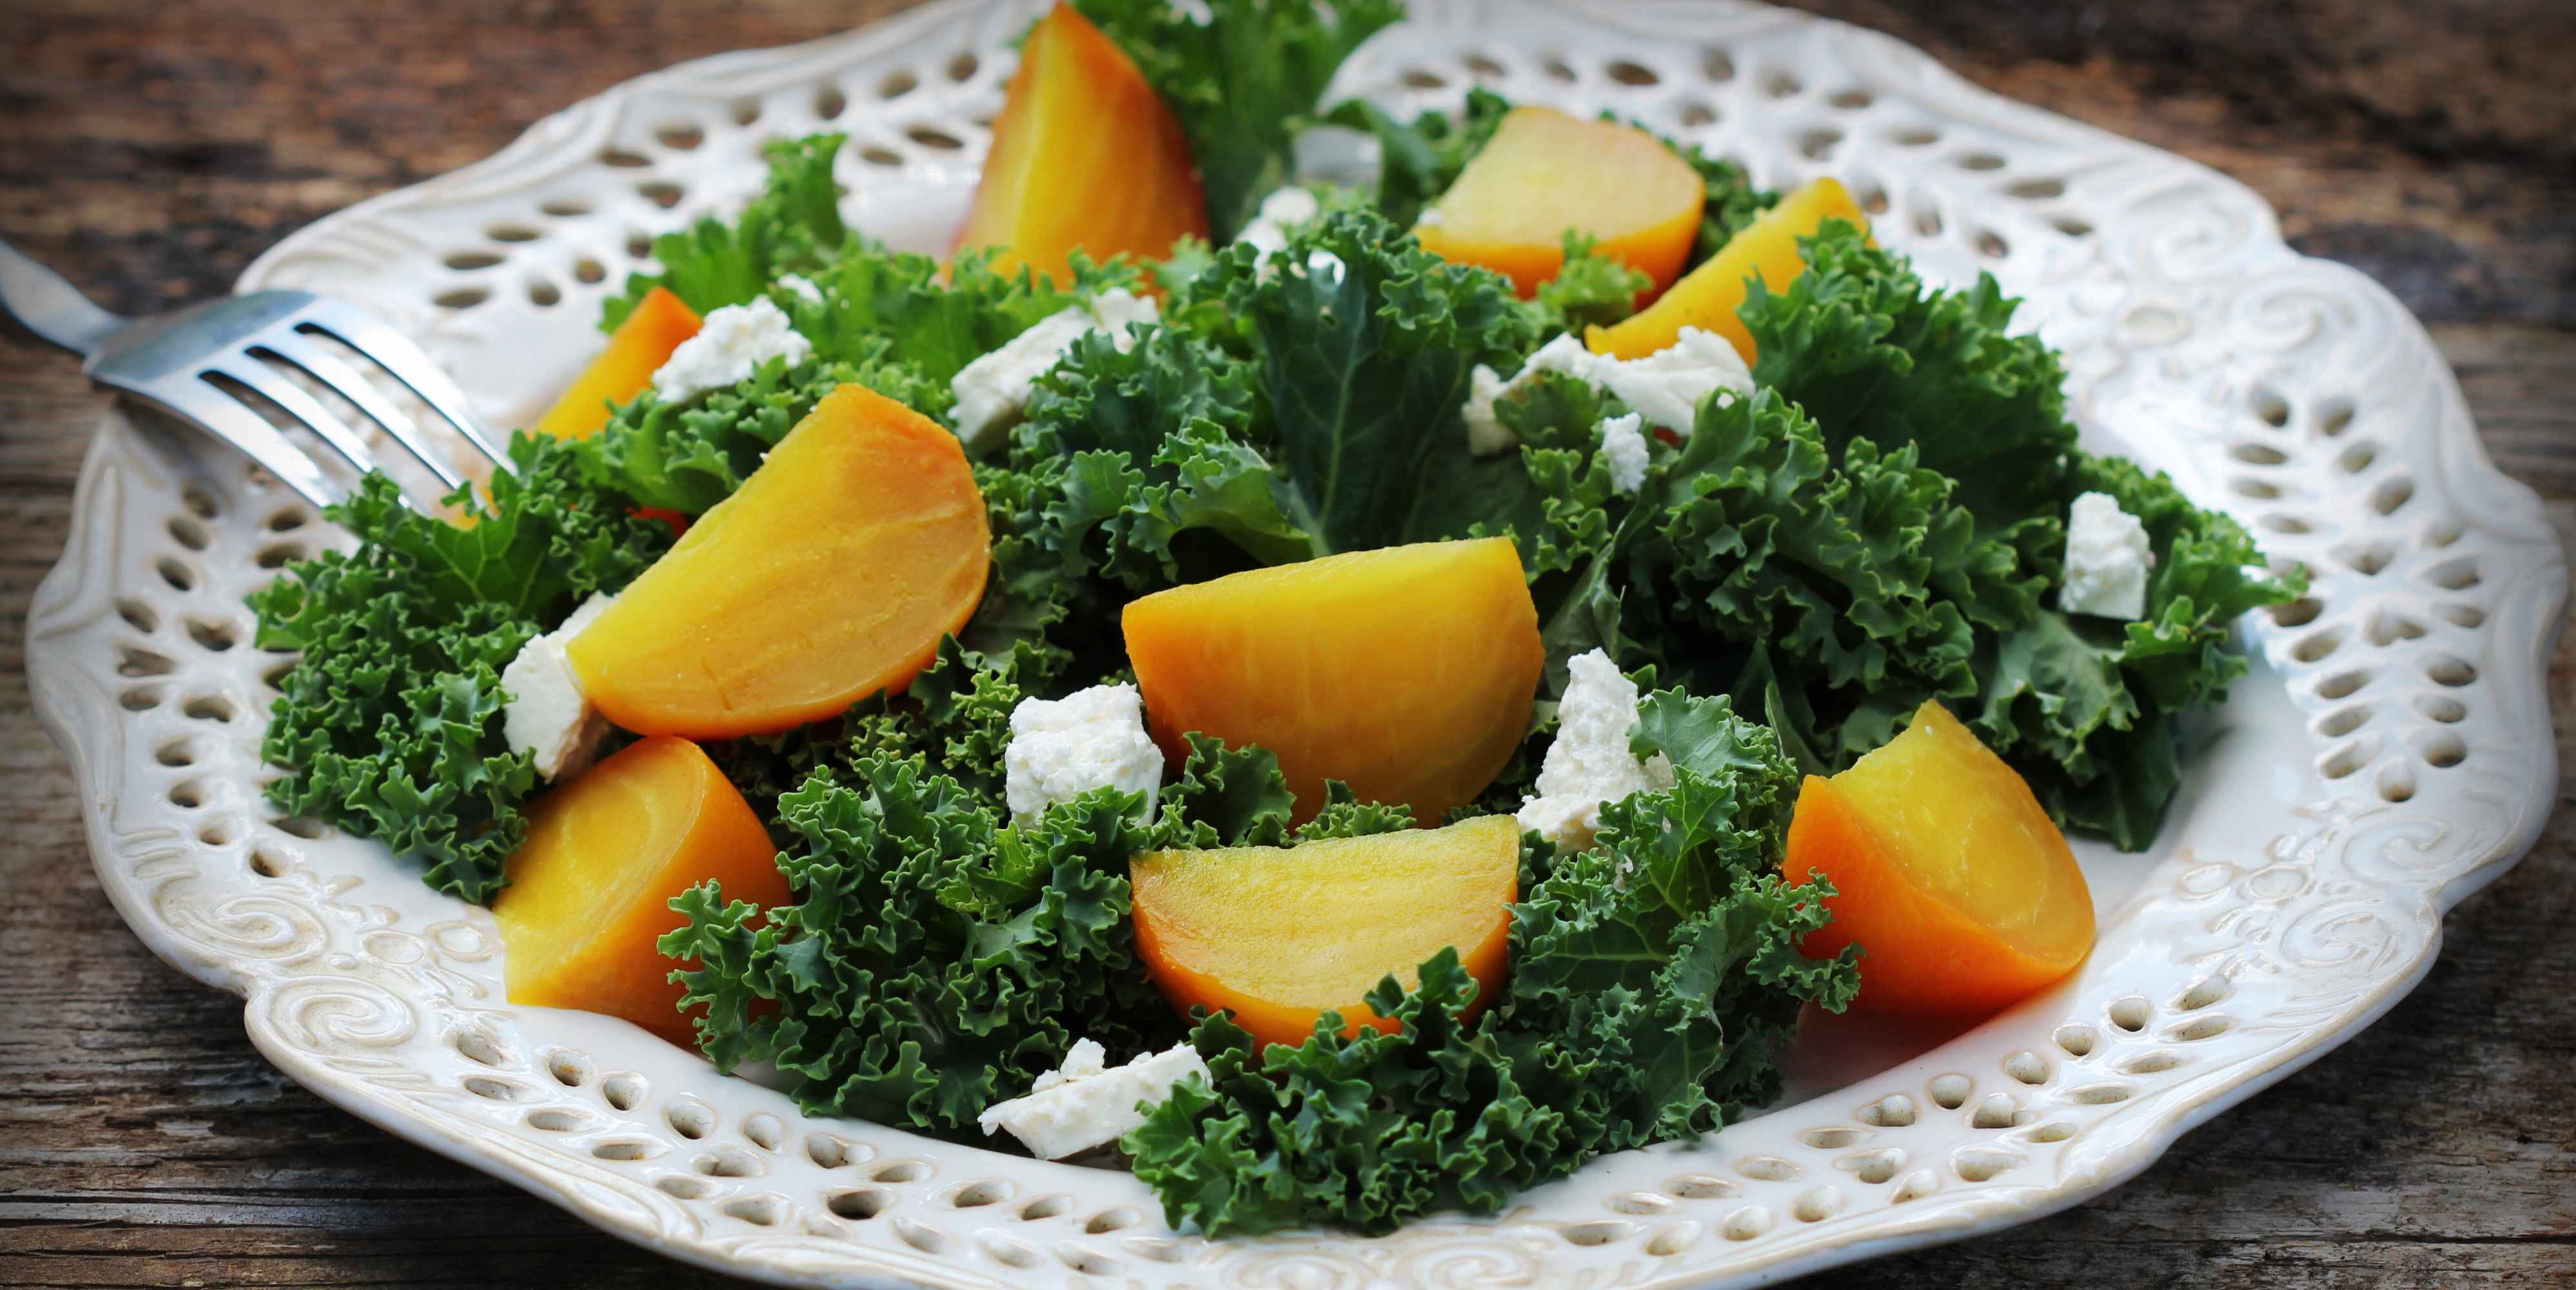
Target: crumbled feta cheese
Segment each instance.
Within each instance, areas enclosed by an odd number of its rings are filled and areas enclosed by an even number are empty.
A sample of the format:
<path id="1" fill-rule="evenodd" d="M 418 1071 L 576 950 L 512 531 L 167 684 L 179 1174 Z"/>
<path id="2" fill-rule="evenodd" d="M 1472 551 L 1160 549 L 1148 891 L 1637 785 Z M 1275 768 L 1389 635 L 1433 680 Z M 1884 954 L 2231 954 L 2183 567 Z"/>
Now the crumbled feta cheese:
<path id="1" fill-rule="evenodd" d="M 1445 213 L 1436 206 L 1426 206 L 1420 212 L 1417 218 L 1417 227 L 1439 227 L 1445 224 Z"/>
<path id="2" fill-rule="evenodd" d="M 1144 809 L 1150 814 L 1156 801 L 1165 764 L 1163 754 L 1145 729 L 1139 692 L 1133 684 L 1093 686 L 1060 700 L 1024 699 L 1010 716 L 1011 738 L 1005 752 L 1006 799 L 1015 819 L 1026 823 L 1042 815 L 1046 809 L 1102 786 L 1144 795 Z"/>
<path id="3" fill-rule="evenodd" d="M 610 597 L 595 594 L 554 631 L 531 639 L 502 671 L 502 688 L 512 696 L 504 710 L 504 739 L 511 750 L 531 752 L 537 772 L 550 782 L 577 773 L 589 764 L 610 728 L 608 722 L 591 707 L 568 660 L 565 647 L 610 605 Z"/>
<path id="4" fill-rule="evenodd" d="M 2140 521 L 2122 510 L 2114 497 L 2097 491 L 2080 495 L 2071 506 L 2067 531 L 2065 578 L 2059 602 L 2062 611 L 2135 621 L 2145 615 L 2148 573 L 2154 563 L 2148 535 Z"/>
<path id="5" fill-rule="evenodd" d="M 987 1134 L 1006 1129 L 1039 1159 L 1059 1159 L 1116 1142 L 1147 1119 L 1139 1105 L 1156 1105 L 1168 1098 L 1173 1087 L 1189 1077 L 1209 1078 L 1207 1066 L 1188 1042 L 1106 1069 L 1104 1049 L 1097 1042 L 1084 1038 L 1073 1043 L 1059 1071 L 1039 1075 L 1028 1095 L 994 1104 L 981 1113 L 978 1120 Z"/>
<path id="6" fill-rule="evenodd" d="M 1623 416 L 1605 419 L 1601 425 L 1601 454 L 1611 478 L 1612 486 L 1621 494 L 1634 494 L 1642 487 L 1649 462 L 1648 446 L 1641 428 L 1640 414 L 1631 413 Z"/>
<path id="7" fill-rule="evenodd" d="M 1715 390 L 1750 392 L 1753 384 L 1748 366 L 1725 338 L 1696 327 L 1683 327 L 1671 347 L 1630 361 L 1593 353 L 1571 334 L 1561 335 L 1534 352 L 1510 381 L 1502 380 L 1491 368 L 1480 364 L 1471 373 L 1471 394 L 1463 409 L 1472 450 L 1482 455 L 1514 447 L 1517 438 L 1495 417 L 1494 404 L 1543 372 L 1562 372 L 1602 388 L 1628 404 L 1650 425 L 1668 428 L 1685 435 L 1694 427 L 1698 404 Z"/>
<path id="8" fill-rule="evenodd" d="M 1264 198 L 1255 216 L 1238 234 L 1234 241 L 1256 247 L 1265 258 L 1285 248 L 1291 229 L 1316 219 L 1322 209 L 1319 202 L 1309 189 L 1293 185 L 1280 188 Z"/>
<path id="9" fill-rule="evenodd" d="M 654 391 L 666 402 L 683 402 L 711 390 L 727 388 L 753 375 L 763 363 L 782 357 L 791 367 L 801 363 L 811 354 L 811 342 L 795 331 L 784 311 L 773 301 L 763 296 L 741 305 L 719 307 L 706 315 L 697 334 L 679 345 L 652 378 Z"/>
<path id="10" fill-rule="evenodd" d="M 1630 732 L 1637 722 L 1640 696 L 1637 686 L 1618 669 L 1603 650 L 1597 648 L 1569 660 L 1570 682 L 1558 710 L 1559 729 L 1543 759 L 1534 794 L 1515 814 L 1519 824 L 1566 848 L 1590 847 L 1599 826 L 1600 807 L 1639 792 L 1673 788 L 1676 781 L 1669 759 L 1660 754 L 1641 762 L 1630 749 Z"/>
<path id="11" fill-rule="evenodd" d="M 1037 322 L 1007 343 L 967 364 L 951 381 L 957 401 L 953 416 L 956 433 L 970 451 L 982 450 L 1022 417 L 1039 378 L 1052 368 L 1080 336 L 1093 331 L 1109 332 L 1122 352 L 1132 344 L 1133 328 L 1160 320 L 1156 301 L 1114 288 L 1084 305 L 1071 306 Z"/>
<path id="12" fill-rule="evenodd" d="M 800 275 L 791 273 L 782 275 L 777 281 L 778 285 L 809 302 L 819 304 L 823 302 L 823 295 L 818 286 L 810 280 Z"/>
<path id="13" fill-rule="evenodd" d="M 1754 386 L 1749 368 L 1730 342 L 1721 336 L 1695 327 L 1682 327 L 1671 347 L 1633 360 L 1598 359 L 1595 380 L 1641 415 L 1647 423 L 1688 435 L 1694 427 L 1699 403 L 1718 389 L 1748 394 Z"/>

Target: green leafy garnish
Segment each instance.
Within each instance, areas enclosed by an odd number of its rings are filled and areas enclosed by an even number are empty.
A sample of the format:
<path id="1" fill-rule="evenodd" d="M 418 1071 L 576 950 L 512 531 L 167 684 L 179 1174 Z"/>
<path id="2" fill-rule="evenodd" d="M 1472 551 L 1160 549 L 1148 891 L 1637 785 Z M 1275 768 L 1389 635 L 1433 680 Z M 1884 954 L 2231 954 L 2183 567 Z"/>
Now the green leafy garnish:
<path id="1" fill-rule="evenodd" d="M 771 167 L 764 187 L 731 223 L 708 217 L 683 230 L 656 237 L 652 252 L 662 267 L 660 274 L 630 274 L 623 294 L 605 302 L 599 328 L 611 332 L 654 286 L 666 286 L 699 315 L 720 307 L 741 304 L 763 295 L 781 274 L 807 272 L 824 264 L 850 237 L 839 210 L 840 190 L 832 174 L 833 161 L 847 136 L 833 133 L 771 142 L 763 149 Z"/>
<path id="2" fill-rule="evenodd" d="M 1341 64 L 1372 35 L 1402 18 L 1398 0 L 1349 0 L 1329 6 L 1273 0 L 1212 0 L 1202 18 L 1161 0 L 1077 0 L 1076 7 L 1129 55 L 1178 119 L 1199 170 L 1211 233 L 1219 244 L 1229 241 L 1252 219 L 1263 197 L 1295 179 L 1294 140 L 1316 118 L 1319 99 Z"/>
<path id="3" fill-rule="evenodd" d="M 531 762 L 503 739 L 500 673 L 526 641 L 550 627 L 590 593 L 619 590 L 670 544 L 669 528 L 596 503 L 562 443 L 522 434 L 510 446 L 519 473 L 496 473 L 488 506 L 463 489 L 448 504 L 470 508 L 476 523 L 460 526 L 407 509 L 391 479 L 371 473 L 350 498 L 325 513 L 360 539 L 355 552 L 332 551 L 289 565 L 283 577 L 251 595 L 262 649 L 301 651 L 301 659 L 281 676 L 261 755 L 287 772 L 265 790 L 281 810 L 338 824 L 423 863 L 432 887 L 481 903 L 501 888 L 501 866 L 525 833 L 520 807 L 538 783 Z"/>

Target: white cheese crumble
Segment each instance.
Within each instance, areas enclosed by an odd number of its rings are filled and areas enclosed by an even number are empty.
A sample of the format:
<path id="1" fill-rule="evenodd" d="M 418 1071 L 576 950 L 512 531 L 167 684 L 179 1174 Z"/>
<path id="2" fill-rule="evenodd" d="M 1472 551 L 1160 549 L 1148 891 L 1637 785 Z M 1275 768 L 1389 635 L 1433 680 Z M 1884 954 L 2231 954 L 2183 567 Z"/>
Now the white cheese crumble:
<path id="1" fill-rule="evenodd" d="M 1462 409 L 1473 451 L 1483 455 L 1504 451 L 1517 444 L 1516 436 L 1495 417 L 1495 404 L 1544 372 L 1561 372 L 1600 387 L 1628 404 L 1649 424 L 1687 435 L 1693 427 L 1699 403 L 1715 390 L 1747 393 L 1754 387 L 1750 371 L 1731 343 L 1719 335 L 1694 327 L 1683 327 L 1668 348 L 1630 361 L 1592 353 L 1572 334 L 1559 335 L 1530 356 L 1515 376 L 1505 381 L 1488 366 L 1478 365 L 1471 373 L 1471 395 Z"/>
<path id="2" fill-rule="evenodd" d="M 1144 810 L 1150 814 L 1156 802 L 1165 764 L 1163 754 L 1145 729 L 1139 692 L 1133 684 L 1090 686 L 1061 700 L 1025 699 L 1013 710 L 1009 722 L 1011 737 L 1005 752 L 1006 798 L 1015 820 L 1025 823 L 1035 820 L 1048 808 L 1102 786 L 1144 795 Z"/>
<path id="3" fill-rule="evenodd" d="M 794 330 L 785 312 L 773 301 L 762 296 L 742 305 L 724 306 L 706 314 L 698 333 L 678 346 L 652 378 L 653 389 L 664 402 L 683 402 L 712 390 L 727 388 L 753 375 L 768 359 L 783 358 L 790 367 L 801 363 L 811 354 L 811 342 Z"/>
<path id="4" fill-rule="evenodd" d="M 987 1135 L 1006 1129 L 1039 1159 L 1056 1160 L 1113 1143 L 1147 1119 L 1141 1105 L 1159 1105 L 1177 1084 L 1193 1075 L 1208 1079 L 1208 1068 L 1187 1041 L 1165 1051 L 1143 1055 L 1119 1067 L 1106 1068 L 1103 1046 L 1088 1038 L 1075 1041 L 1058 1071 L 1038 1075 L 1030 1094 L 991 1105 L 978 1118 Z"/>
<path id="5" fill-rule="evenodd" d="M 511 750 L 531 753 L 538 773 L 550 782 L 579 772 L 592 761 L 611 726 L 588 703 L 566 653 L 566 646 L 610 606 L 610 597 L 595 594 L 554 631 L 531 639 L 502 671 L 502 688 L 512 696 L 504 710 L 505 741 Z"/>
<path id="6" fill-rule="evenodd" d="M 1109 332 L 1122 352 L 1132 344 L 1133 328 L 1160 320 L 1155 300 L 1115 288 L 1082 305 L 1071 306 L 1034 324 L 1007 343 L 967 364 L 951 381 L 957 404 L 952 417 L 957 434 L 971 452 L 986 448 L 1022 417 L 1040 377 L 1053 368 L 1079 337 L 1093 331 Z"/>
<path id="7" fill-rule="evenodd" d="M 1292 229 L 1318 218 L 1321 210 L 1320 202 L 1309 189 L 1293 185 L 1280 188 L 1264 198 L 1254 217 L 1237 235 L 1235 242 L 1256 247 L 1265 258 L 1285 248 Z"/>
<path id="8" fill-rule="evenodd" d="M 1634 494 L 1641 488 L 1649 465 L 1649 452 L 1639 413 L 1605 419 L 1601 424 L 1601 454 L 1611 478 L 1612 486 L 1621 494 Z"/>
<path id="9" fill-rule="evenodd" d="M 778 285 L 809 302 L 819 304 L 823 302 L 823 295 L 818 286 L 810 280 L 800 275 L 791 273 L 782 275 L 777 281 Z"/>
<path id="10" fill-rule="evenodd" d="M 2112 495 L 2090 491 L 2077 497 L 2071 506 L 2067 530 L 2065 577 L 2059 601 L 2061 611 L 2126 620 L 2137 620 L 2145 615 L 2148 574 L 2153 562 L 2149 539 L 2141 521 L 2122 510 Z"/>
<path id="11" fill-rule="evenodd" d="M 1641 415 L 1647 424 L 1668 428 L 1686 436 L 1693 430 L 1699 403 L 1713 392 L 1721 389 L 1748 394 L 1754 386 L 1749 368 L 1730 342 L 1718 334 L 1694 327 L 1682 327 L 1670 348 L 1626 362 L 1600 355 L 1596 380 Z"/>
<path id="12" fill-rule="evenodd" d="M 1535 785 L 1537 792 L 1515 813 L 1518 823 L 1566 849 L 1590 847 L 1598 830 L 1602 806 L 1639 792 L 1669 789 L 1677 782 L 1669 759 L 1660 754 L 1641 762 L 1630 749 L 1630 733 L 1638 718 L 1640 691 L 1599 648 L 1569 660 L 1570 682 L 1558 710 L 1559 729 L 1544 757 Z"/>

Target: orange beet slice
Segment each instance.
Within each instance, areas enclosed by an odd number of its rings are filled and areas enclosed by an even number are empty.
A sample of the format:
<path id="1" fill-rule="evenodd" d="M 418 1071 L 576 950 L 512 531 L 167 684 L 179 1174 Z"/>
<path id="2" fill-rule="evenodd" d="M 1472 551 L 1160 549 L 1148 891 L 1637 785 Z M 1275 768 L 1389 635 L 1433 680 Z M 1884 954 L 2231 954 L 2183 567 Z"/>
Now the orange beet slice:
<path id="1" fill-rule="evenodd" d="M 1802 787 L 1789 836 L 1784 872 L 1792 883 L 1823 873 L 1839 892 L 1826 902 L 1834 921 L 1809 935 L 1802 948 L 1813 957 L 1829 957 L 1855 941 L 1861 946 L 1859 1009 L 1964 1015 L 1990 1012 L 2060 979 L 2084 959 L 2094 941 L 2094 912 L 2087 884 L 2063 835 L 2019 776 L 1937 703 L 1925 702 L 1906 731 L 1832 779 L 1809 776 Z"/>
<path id="2" fill-rule="evenodd" d="M 598 432 L 609 421 L 611 405 L 630 402 L 650 385 L 653 373 L 663 366 L 679 345 L 698 334 L 702 319 L 666 287 L 654 287 L 613 331 L 606 346 L 537 422 L 536 431 L 558 438 L 582 439 Z"/>
<path id="3" fill-rule="evenodd" d="M 1150 852 L 1131 862 L 1138 950 L 1157 986 L 1185 1017 L 1193 1005 L 1230 1013 L 1260 1043 L 1302 1044 L 1324 1011 L 1341 1012 L 1348 1035 L 1364 1025 L 1391 1032 L 1397 1025 L 1361 1002 L 1390 973 L 1409 990 L 1418 984 L 1418 966 L 1446 946 L 1457 948 L 1462 965 L 1483 987 L 1473 1007 L 1482 1007 L 1504 978 L 1512 902 L 1516 901 L 1520 829 L 1510 816 L 1487 816 L 1439 829 L 1308 842 L 1285 848 L 1254 847 Z"/>
<path id="4" fill-rule="evenodd" d="M 1813 236 L 1827 218 L 1848 222 L 1866 232 L 1869 220 L 1839 182 L 1822 177 L 1786 195 L 1648 308 L 1608 328 L 1593 326 L 1586 333 L 1587 349 L 1626 360 L 1647 356 L 1672 346 L 1685 325 L 1725 336 L 1749 365 L 1756 357 L 1754 341 L 1737 314 L 1747 295 L 1747 279 L 1759 276 L 1771 292 L 1783 291 L 1806 267 L 1797 239 Z"/>
<path id="5" fill-rule="evenodd" d="M 668 902 L 685 890 L 713 878 L 726 897 L 775 906 L 789 899 L 788 883 L 775 864 L 776 850 L 756 815 L 703 751 L 685 740 L 667 737 L 642 740 L 536 800 L 527 839 L 504 866 L 508 884 L 492 906 L 507 950 L 504 968 L 507 997 L 516 1004 L 577 1009 L 625 1018 L 683 1046 L 693 1046 L 692 1024 L 677 1008 L 684 988 L 667 977 L 679 963 L 659 953 L 657 939 L 686 921 Z"/>
<path id="6" fill-rule="evenodd" d="M 980 599 L 990 563 L 986 510 L 956 436 L 915 412 L 859 385 L 847 384 L 828 395 L 782 441 L 736 493 L 709 510 L 566 649 L 587 698 L 614 724 L 634 732 L 711 739 L 780 731 L 835 715 L 862 698 L 905 685 L 934 658 L 941 637 L 962 628 Z"/>
<path id="7" fill-rule="evenodd" d="M 1563 239 L 1568 230 L 1593 237 L 1595 254 L 1620 261 L 1646 274 L 1651 283 L 1640 299 L 1652 299 L 1678 277 L 1698 234 L 1706 195 L 1705 183 L 1689 163 L 1643 129 L 1611 122 L 1581 119 L 1544 106 L 1512 109 L 1477 155 L 1414 232 L 1425 249 L 1453 261 L 1481 265 L 1511 278 L 1522 297 L 1530 296 L 1564 266 Z"/>
<path id="8" fill-rule="evenodd" d="M 1165 258 L 1180 236 L 1208 236 L 1204 201 L 1182 128 L 1127 54 L 1070 6 L 1059 4 L 1033 27 L 1022 46 L 973 205 L 956 241 L 956 251 L 998 248 L 995 267 L 1007 272 L 1025 264 L 1039 276 L 1070 284 L 1069 254 L 1079 248 L 1096 262 L 1122 254 L 1148 260 Z"/>
<path id="9" fill-rule="evenodd" d="M 1122 614 L 1125 639 L 1153 734 L 1176 768 L 1187 759 L 1186 733 L 1203 732 L 1232 746 L 1257 745 L 1276 753 L 1303 820 L 1322 807 L 1325 779 L 1342 780 L 1363 801 L 1405 803 L 1419 822 L 1433 823 L 1488 785 L 1517 747 L 1528 721 L 1543 658 L 1535 609 L 1512 541 L 1497 538 L 1418 544 L 1335 555 L 1170 589 L 1130 602 Z"/>

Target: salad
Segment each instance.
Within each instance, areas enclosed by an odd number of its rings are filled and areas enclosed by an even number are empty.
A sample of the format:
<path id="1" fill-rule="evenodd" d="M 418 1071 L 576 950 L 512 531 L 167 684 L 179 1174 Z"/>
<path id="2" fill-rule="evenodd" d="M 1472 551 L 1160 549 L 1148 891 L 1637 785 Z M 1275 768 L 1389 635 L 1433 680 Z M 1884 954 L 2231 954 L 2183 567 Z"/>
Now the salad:
<path id="1" fill-rule="evenodd" d="M 2298 594 L 2230 519 L 2195 507 L 2162 475 L 2078 448 L 2057 353 L 2025 333 L 1991 278 L 1957 291 L 1924 283 L 1830 178 L 1777 194 L 1686 143 L 1492 96 L 1410 120 L 1319 97 L 1346 56 L 1401 15 L 1397 5 L 1076 0 L 1028 33 L 972 211 L 947 258 L 895 252 L 843 222 L 831 133 L 773 144 L 767 185 L 735 216 L 671 233 L 604 312 L 605 350 L 488 481 L 424 516 L 375 476 L 332 513 L 358 543 L 294 565 L 254 598 L 262 647 L 295 651 L 265 738 L 277 805 L 381 840 L 439 889 L 495 908 L 513 1002 L 625 1016 L 732 1069 L 765 1063 L 808 1109 L 1056 1158 L 1115 1152 L 1162 1197 L 1170 1221 L 1218 1234 L 1323 1222 L 1379 1231 L 1440 1207 L 1487 1211 L 1597 1154 L 1709 1131 L 1779 1094 L 1778 1056 L 1807 1006 L 1975 1016 L 2058 980 L 2090 951 L 2094 911 L 2064 833 L 2144 848 L 2181 777 L 2185 722 L 2245 669 L 2226 641 L 2239 614 Z M 1368 135 L 1382 164 L 1366 185 L 1300 182 L 1295 142 L 1322 127 Z"/>

